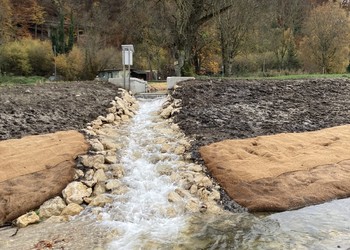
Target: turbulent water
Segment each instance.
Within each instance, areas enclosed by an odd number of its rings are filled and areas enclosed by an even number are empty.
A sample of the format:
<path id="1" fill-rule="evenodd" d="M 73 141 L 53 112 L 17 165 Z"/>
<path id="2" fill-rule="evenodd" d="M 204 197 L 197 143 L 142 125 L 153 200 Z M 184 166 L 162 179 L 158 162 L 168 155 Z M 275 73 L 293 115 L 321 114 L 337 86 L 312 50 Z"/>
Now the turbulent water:
<path id="1" fill-rule="evenodd" d="M 124 136 L 120 138 L 126 145 L 121 154 L 121 163 L 124 167 L 126 174 L 122 181 L 128 186 L 129 191 L 123 195 L 119 195 L 111 208 L 105 211 L 103 224 L 116 229 L 120 232 L 121 236 L 108 246 L 109 249 L 137 249 L 149 245 L 176 242 L 180 230 L 185 226 L 185 222 L 187 217 L 184 213 L 182 208 L 174 204 L 170 204 L 167 198 L 167 194 L 176 189 L 169 176 L 164 175 L 160 176 L 156 169 L 160 166 L 165 166 L 176 169 L 179 156 L 168 153 L 160 153 L 161 144 L 157 144 L 157 141 L 169 144 L 175 144 L 179 138 L 170 134 L 165 134 L 164 126 L 162 126 L 163 121 L 155 115 L 163 99 L 153 101 L 144 101 L 140 108 L 139 113 L 133 120 L 131 126 L 125 127 Z"/>
<path id="2" fill-rule="evenodd" d="M 119 152 L 120 162 L 125 170 L 125 175 L 121 180 L 128 188 L 127 192 L 114 196 L 114 202 L 102 209 L 96 209 L 97 213 L 88 209 L 80 216 L 67 223 L 53 224 L 42 223 L 19 230 L 15 236 L 11 237 L 16 229 L 8 229 L 0 231 L 0 249 L 38 249 L 38 242 L 47 241 L 53 243 L 55 249 L 235 249 L 350 249 L 350 198 L 331 202 L 298 210 L 268 215 L 255 215 L 247 213 L 232 213 L 223 211 L 219 214 L 186 212 L 182 203 L 170 203 L 167 197 L 168 193 L 174 190 L 177 186 L 168 175 L 160 175 L 156 169 L 164 166 L 175 171 L 184 164 L 180 156 L 162 151 L 162 145 L 176 146 L 182 138 L 181 134 L 170 131 L 168 123 L 158 117 L 157 112 L 164 100 L 160 99 L 140 101 L 141 106 L 138 113 L 129 124 L 121 127 L 115 139 L 119 144 L 123 144 L 123 149 Z"/>

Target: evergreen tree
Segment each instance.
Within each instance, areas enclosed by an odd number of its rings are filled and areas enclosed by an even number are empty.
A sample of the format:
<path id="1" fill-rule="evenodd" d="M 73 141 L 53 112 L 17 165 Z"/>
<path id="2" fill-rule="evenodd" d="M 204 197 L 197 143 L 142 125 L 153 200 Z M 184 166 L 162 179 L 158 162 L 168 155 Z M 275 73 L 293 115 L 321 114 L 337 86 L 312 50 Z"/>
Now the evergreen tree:
<path id="1" fill-rule="evenodd" d="M 74 42 L 74 27 L 73 16 L 71 13 L 71 20 L 68 32 L 69 32 L 68 37 L 68 41 L 66 41 L 66 37 L 64 23 L 64 15 L 60 14 L 60 22 L 52 34 L 51 39 L 54 52 L 60 54 L 66 54 L 70 52 L 72 50 Z"/>

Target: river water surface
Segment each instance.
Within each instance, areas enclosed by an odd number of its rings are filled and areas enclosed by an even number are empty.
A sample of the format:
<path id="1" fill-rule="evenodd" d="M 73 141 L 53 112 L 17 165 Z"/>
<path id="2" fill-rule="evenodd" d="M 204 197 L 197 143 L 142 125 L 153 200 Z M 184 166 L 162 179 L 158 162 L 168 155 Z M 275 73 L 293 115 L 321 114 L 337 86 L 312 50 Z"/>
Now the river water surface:
<path id="1" fill-rule="evenodd" d="M 168 201 L 168 193 L 176 189 L 178 185 L 167 175 L 160 175 L 158 171 L 159 167 L 170 169 L 175 172 L 189 163 L 184 161 L 181 156 L 161 150 L 165 143 L 174 148 L 183 138 L 183 134 L 169 130 L 169 123 L 159 118 L 157 112 L 164 101 L 162 98 L 152 100 L 140 100 L 140 110 L 130 123 L 122 126 L 119 130 L 116 142 L 123 144 L 123 149 L 119 152 L 120 162 L 125 168 L 125 175 L 121 180 L 128 188 L 127 192 L 113 196 L 114 202 L 102 209 L 86 209 L 82 215 L 76 217 L 68 223 L 49 224 L 45 222 L 19 230 L 16 235 L 11 237 L 15 229 L 0 230 L 0 249 L 161 249 L 350 249 L 350 199 L 344 199 L 292 211 L 267 215 L 256 215 L 248 213 L 233 213 L 226 211 L 219 213 L 202 212 L 192 213 L 185 210 L 185 203 L 180 202 L 174 203 Z M 54 243 L 52 248 L 38 248 L 39 241 L 48 241 Z"/>

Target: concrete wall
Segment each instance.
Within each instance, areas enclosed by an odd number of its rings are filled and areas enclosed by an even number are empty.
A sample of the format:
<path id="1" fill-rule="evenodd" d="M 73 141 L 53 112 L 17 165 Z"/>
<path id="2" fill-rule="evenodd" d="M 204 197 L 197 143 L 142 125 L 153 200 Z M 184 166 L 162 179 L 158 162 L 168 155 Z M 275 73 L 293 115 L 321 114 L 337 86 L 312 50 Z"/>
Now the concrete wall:
<path id="1" fill-rule="evenodd" d="M 127 89 L 125 90 L 129 90 L 134 94 L 144 93 L 147 92 L 148 88 L 148 86 L 147 81 L 144 81 L 137 78 L 130 78 L 130 90 L 129 87 L 129 82 L 127 78 L 125 85 L 127 86 L 124 86 L 124 82 L 123 78 L 109 78 L 108 81 L 118 86 L 119 87 Z"/>
<path id="2" fill-rule="evenodd" d="M 173 89 L 175 85 L 179 82 L 188 80 L 192 80 L 196 78 L 193 77 L 167 77 L 167 89 Z"/>

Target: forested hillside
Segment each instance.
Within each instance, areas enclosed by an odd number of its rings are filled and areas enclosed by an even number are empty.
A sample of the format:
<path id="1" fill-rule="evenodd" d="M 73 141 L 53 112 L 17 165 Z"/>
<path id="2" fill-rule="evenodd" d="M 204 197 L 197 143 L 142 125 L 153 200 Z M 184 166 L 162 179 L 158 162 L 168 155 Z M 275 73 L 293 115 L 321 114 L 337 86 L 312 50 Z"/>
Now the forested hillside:
<path id="1" fill-rule="evenodd" d="M 121 44 L 131 44 L 135 45 L 135 68 L 159 72 L 158 76 L 163 78 L 169 75 L 188 75 L 201 74 L 230 76 L 251 74 L 268 75 L 276 73 L 312 72 L 323 73 L 344 73 L 349 67 L 349 38 L 350 30 L 348 14 L 348 1 L 305 0 L 170 0 L 38 0 L 0 0 L 0 69 L 3 74 L 52 76 L 55 61 L 58 74 L 69 80 L 94 78 L 98 71 L 107 68 L 121 68 Z"/>

